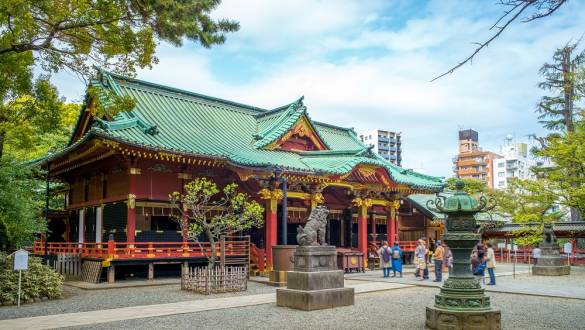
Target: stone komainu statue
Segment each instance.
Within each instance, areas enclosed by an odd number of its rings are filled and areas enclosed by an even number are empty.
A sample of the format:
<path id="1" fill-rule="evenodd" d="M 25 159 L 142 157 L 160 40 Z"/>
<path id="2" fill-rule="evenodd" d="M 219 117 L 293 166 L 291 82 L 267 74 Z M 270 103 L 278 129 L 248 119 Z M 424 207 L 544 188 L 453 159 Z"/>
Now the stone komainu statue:
<path id="1" fill-rule="evenodd" d="M 543 235 L 544 240 L 545 244 L 556 244 L 557 240 L 556 241 L 556 236 L 553 229 L 552 224 L 546 223 L 548 224 L 544 224 Z"/>
<path id="2" fill-rule="evenodd" d="M 315 245 L 326 245 L 325 239 L 326 231 L 327 217 L 330 211 L 324 206 L 319 204 L 310 214 L 307 222 L 304 227 L 299 226 L 297 229 L 297 241 L 300 246 Z"/>

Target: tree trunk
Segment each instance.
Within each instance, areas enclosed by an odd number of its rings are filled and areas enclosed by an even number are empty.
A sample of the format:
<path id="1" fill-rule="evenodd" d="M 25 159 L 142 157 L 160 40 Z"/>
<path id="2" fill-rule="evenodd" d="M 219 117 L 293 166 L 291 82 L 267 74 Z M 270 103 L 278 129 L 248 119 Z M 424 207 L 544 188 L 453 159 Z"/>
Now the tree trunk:
<path id="1" fill-rule="evenodd" d="M 210 245 L 211 245 L 211 257 L 208 258 L 208 267 L 209 269 L 213 269 L 215 268 L 216 258 L 216 251 L 215 240 L 211 232 L 211 230 L 207 229 L 206 228 L 206 233 L 208 237 Z"/>
<path id="2" fill-rule="evenodd" d="M 564 107 L 563 111 L 565 126 L 567 132 L 574 132 L 573 113 L 574 99 L 573 101 L 575 86 L 574 75 L 576 74 L 574 65 L 573 65 L 571 57 L 571 48 L 566 46 L 563 50 L 562 61 L 561 65 L 563 73 L 564 103 Z M 570 206 L 570 217 L 571 221 L 579 221 L 583 219 L 579 209 Z M 571 186 L 576 186 L 576 183 L 572 183 Z"/>
<path id="3" fill-rule="evenodd" d="M 572 64 L 571 53 L 571 48 L 566 46 L 563 50 L 562 60 L 561 67 L 562 65 L 563 77 L 564 101 L 564 107 L 563 112 L 565 125 L 567 132 L 574 132 L 573 115 L 573 98 L 575 86 L 574 81 L 574 68 Z"/>
<path id="4" fill-rule="evenodd" d="M 5 138 L 5 132 L 3 131 L 1 132 L 0 133 L 0 159 L 2 159 L 3 154 L 3 150 Z"/>

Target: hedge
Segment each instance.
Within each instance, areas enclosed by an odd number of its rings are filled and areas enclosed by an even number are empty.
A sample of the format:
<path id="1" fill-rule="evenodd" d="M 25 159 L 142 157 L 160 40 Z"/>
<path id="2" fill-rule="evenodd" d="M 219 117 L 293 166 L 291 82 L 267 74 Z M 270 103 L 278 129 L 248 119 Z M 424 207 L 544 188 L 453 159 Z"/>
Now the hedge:
<path id="1" fill-rule="evenodd" d="M 50 267 L 43 264 L 40 258 L 34 257 L 29 257 L 28 270 L 22 272 L 21 297 L 21 303 L 36 299 L 42 299 L 46 298 L 51 299 L 58 298 L 62 295 L 63 276 L 57 273 Z M 7 304 L 12 303 L 17 301 L 18 291 L 18 284 L 19 272 L 13 270 L 13 256 L 8 256 L 5 252 L 0 252 L 0 303 Z"/>

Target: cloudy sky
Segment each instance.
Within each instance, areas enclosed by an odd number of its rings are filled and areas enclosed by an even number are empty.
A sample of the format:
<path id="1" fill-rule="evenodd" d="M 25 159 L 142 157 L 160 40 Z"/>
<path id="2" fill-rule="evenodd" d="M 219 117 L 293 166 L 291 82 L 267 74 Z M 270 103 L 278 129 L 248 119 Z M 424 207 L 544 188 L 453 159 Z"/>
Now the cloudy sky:
<path id="1" fill-rule="evenodd" d="M 226 44 L 207 50 L 187 42 L 181 49 L 161 44 L 158 50 L 159 64 L 152 69 L 139 72 L 138 78 L 269 109 L 289 103 L 303 95 L 311 117 L 317 120 L 355 128 L 358 132 L 377 128 L 401 131 L 403 136 L 403 167 L 421 169 L 424 173 L 452 177 L 452 158 L 456 153 L 458 127 L 473 128 L 480 132 L 480 146 L 496 151 L 506 135 L 511 134 L 518 140 L 526 140 L 529 133 L 542 133 L 533 110 L 542 92 L 536 86 L 539 80 L 538 70 L 542 64 L 550 59 L 555 49 L 585 34 L 585 1 L 571 1 L 551 17 L 531 23 L 516 23 L 470 64 L 444 78 L 432 83 L 431 79 L 474 51 L 474 42 L 483 41 L 489 36 L 489 28 L 505 9 L 495 4 L 496 0 L 456 1 L 387 1 L 225 0 L 214 15 L 240 21 L 241 30 L 229 36 Z M 81 101 L 84 91 L 83 82 L 62 73 L 55 79 L 60 90 L 70 101 Z"/>

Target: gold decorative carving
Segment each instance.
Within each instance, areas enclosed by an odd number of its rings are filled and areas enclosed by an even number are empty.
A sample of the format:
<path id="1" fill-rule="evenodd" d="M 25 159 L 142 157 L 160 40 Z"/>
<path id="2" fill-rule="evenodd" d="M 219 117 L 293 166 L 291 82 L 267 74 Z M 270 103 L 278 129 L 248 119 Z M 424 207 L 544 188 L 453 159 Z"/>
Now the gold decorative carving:
<path id="1" fill-rule="evenodd" d="M 322 204 L 325 202 L 324 196 L 319 192 L 312 194 L 311 198 L 311 202 L 317 205 Z"/>
<path id="2" fill-rule="evenodd" d="M 139 168 L 138 168 L 133 167 L 129 168 L 129 174 L 134 175 L 140 175 L 141 173 L 141 169 Z"/>
<path id="3" fill-rule="evenodd" d="M 394 210 L 398 210 L 400 207 L 400 202 L 399 200 L 395 200 L 391 202 L 391 206 Z"/>
<path id="4" fill-rule="evenodd" d="M 369 176 L 375 175 L 377 168 L 376 166 L 370 165 L 362 165 L 357 168 L 357 172 L 362 175 L 366 177 L 371 177 Z"/>
<path id="5" fill-rule="evenodd" d="M 362 198 L 358 197 L 354 199 L 353 198 L 352 202 L 355 206 L 362 207 L 362 206 L 369 207 L 373 205 L 373 201 L 372 200 L 367 198 Z"/>
<path id="6" fill-rule="evenodd" d="M 278 200 L 282 199 L 283 195 L 283 193 L 281 189 L 270 190 L 266 188 L 262 188 L 258 193 L 261 199 L 273 199 Z"/>
<path id="7" fill-rule="evenodd" d="M 133 209 L 135 208 L 136 204 L 136 195 L 134 194 L 128 194 L 128 198 L 127 205 L 128 203 L 128 208 Z"/>

